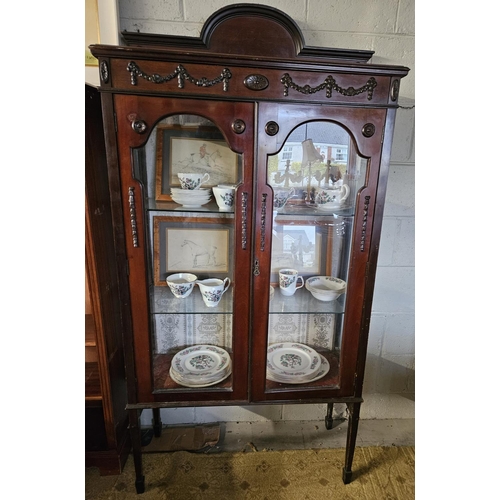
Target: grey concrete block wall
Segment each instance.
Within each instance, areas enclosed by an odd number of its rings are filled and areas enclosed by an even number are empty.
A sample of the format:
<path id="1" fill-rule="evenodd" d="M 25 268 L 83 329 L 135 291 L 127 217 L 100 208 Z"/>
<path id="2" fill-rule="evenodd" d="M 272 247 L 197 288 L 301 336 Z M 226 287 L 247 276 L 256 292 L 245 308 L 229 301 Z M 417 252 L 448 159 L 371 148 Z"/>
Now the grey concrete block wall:
<path id="1" fill-rule="evenodd" d="M 376 282 L 364 387 L 367 402 L 361 416 L 365 418 L 407 418 L 412 416 L 412 406 L 407 402 L 412 400 L 415 387 L 415 259 L 414 255 L 415 247 L 415 98 L 414 49 L 415 37 L 414 0 L 292 0 L 254 1 L 248 0 L 244 3 L 265 4 L 279 9 L 291 16 L 302 30 L 307 45 L 374 50 L 373 63 L 403 65 L 410 68 L 410 74 L 402 80 L 400 92 L 400 107 L 397 114 Z M 205 20 L 215 11 L 224 6 L 241 2 L 185 0 L 117 0 L 120 30 L 193 36 L 198 36 Z M 248 408 L 238 407 L 164 410 L 163 420 L 177 423 L 214 421 L 280 419 L 297 420 L 307 416 L 324 418 L 324 407 L 292 405 L 287 407 L 266 407 Z M 144 422 L 149 423 L 150 413 L 144 412 Z"/>

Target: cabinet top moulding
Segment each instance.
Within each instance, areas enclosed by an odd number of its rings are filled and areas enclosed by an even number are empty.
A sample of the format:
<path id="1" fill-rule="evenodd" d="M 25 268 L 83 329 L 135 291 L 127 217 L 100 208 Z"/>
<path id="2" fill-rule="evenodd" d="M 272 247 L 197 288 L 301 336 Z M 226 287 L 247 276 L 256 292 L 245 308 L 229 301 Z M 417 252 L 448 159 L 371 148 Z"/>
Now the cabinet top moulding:
<path id="1" fill-rule="evenodd" d="M 409 68 L 397 65 L 380 65 L 369 63 L 363 64 L 359 63 L 355 64 L 334 58 L 302 58 L 298 56 L 293 58 L 288 58 L 271 56 L 258 58 L 250 56 L 236 55 L 229 53 L 219 53 L 191 50 L 187 52 L 185 48 L 171 47 L 166 48 L 141 44 L 130 46 L 90 45 L 91 53 L 97 57 L 112 57 L 122 59 L 138 59 L 148 61 L 169 61 L 200 62 L 200 59 L 205 64 L 231 64 L 243 67 L 262 68 L 267 68 L 271 67 L 293 69 L 305 69 L 321 71 L 331 71 L 349 73 L 391 75 L 404 76 L 408 73 Z M 143 34 L 137 33 L 137 37 Z M 323 48 L 317 48 L 319 52 Z"/>
<path id="2" fill-rule="evenodd" d="M 236 65 L 241 67 L 285 69 L 290 72 L 296 69 L 342 73 L 396 76 L 404 77 L 410 69 L 402 66 L 378 65 L 367 63 L 375 52 L 368 50 L 356 50 L 305 46 L 304 39 L 300 29 L 292 18 L 277 9 L 267 6 L 252 4 L 234 4 L 221 9 L 207 19 L 201 31 L 200 37 L 194 37 L 122 31 L 122 36 L 127 46 L 92 45 L 90 48 L 93 55 L 99 58 L 110 58 L 161 62 L 166 61 L 184 63 L 194 62 L 208 64 Z"/>
<path id="3" fill-rule="evenodd" d="M 305 57 L 324 57 L 353 62 L 368 62 L 375 51 L 363 50 L 339 49 L 327 49 L 316 47 L 307 47 L 300 29 L 293 19 L 278 9 L 268 6 L 256 4 L 235 4 L 221 8 L 209 17 L 202 28 L 200 37 L 176 36 L 123 31 L 120 33 L 128 45 L 142 45 L 199 50 L 219 53 L 282 58 Z"/>

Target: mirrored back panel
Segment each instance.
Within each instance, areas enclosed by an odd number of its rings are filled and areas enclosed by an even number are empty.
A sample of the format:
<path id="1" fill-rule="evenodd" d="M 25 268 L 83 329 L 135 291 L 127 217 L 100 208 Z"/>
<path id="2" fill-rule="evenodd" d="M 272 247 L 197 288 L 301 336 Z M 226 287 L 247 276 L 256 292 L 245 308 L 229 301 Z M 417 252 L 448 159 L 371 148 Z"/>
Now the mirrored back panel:
<path id="1" fill-rule="evenodd" d="M 234 333 L 233 317 L 234 293 L 236 283 L 235 268 L 234 200 L 242 177 L 242 155 L 233 152 L 214 123 L 201 116 L 182 114 L 168 117 L 157 124 L 144 147 L 134 150 L 134 175 L 142 184 L 147 216 L 146 224 L 149 243 L 149 298 L 154 392 L 210 390 L 232 390 L 232 374 L 235 369 L 233 357 Z"/>
<path id="2" fill-rule="evenodd" d="M 270 280 L 270 299 L 268 325 L 266 392 L 310 389 L 338 388 L 346 291 L 351 250 L 356 193 L 366 183 L 367 160 L 360 157 L 350 136 L 344 128 L 334 122 L 316 121 L 300 125 L 291 132 L 281 150 L 275 155 L 268 157 L 267 180 L 273 191 L 274 199 Z"/>

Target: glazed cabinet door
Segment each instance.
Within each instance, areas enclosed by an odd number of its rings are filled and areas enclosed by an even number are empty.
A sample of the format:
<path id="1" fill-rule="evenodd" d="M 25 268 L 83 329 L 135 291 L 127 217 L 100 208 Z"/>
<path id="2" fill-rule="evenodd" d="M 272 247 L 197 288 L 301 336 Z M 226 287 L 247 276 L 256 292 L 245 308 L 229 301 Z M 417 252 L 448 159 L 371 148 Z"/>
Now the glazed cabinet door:
<path id="1" fill-rule="evenodd" d="M 357 356 L 367 328 L 370 314 L 364 314 L 364 306 L 369 306 L 371 289 L 366 280 L 373 233 L 373 218 L 382 152 L 381 146 L 387 111 L 383 109 L 367 110 L 361 108 L 260 104 L 258 119 L 258 144 L 254 263 L 254 283 L 253 352 L 254 361 L 252 400 L 294 400 L 304 398 L 353 397 L 357 370 L 362 369 L 363 360 Z"/>
<path id="2" fill-rule="evenodd" d="M 137 379 L 137 403 L 187 401 L 248 400 L 248 361 L 251 267 L 253 148 L 253 104 L 114 95 L 117 146 L 124 219 L 124 234 L 128 263 L 133 336 L 133 356 Z"/>

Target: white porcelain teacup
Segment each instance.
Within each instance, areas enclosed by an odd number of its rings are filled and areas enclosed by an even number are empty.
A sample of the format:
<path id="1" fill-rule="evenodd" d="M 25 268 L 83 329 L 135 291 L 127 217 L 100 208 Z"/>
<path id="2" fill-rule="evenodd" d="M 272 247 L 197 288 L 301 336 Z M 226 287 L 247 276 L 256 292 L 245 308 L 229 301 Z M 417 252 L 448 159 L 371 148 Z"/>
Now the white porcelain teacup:
<path id="1" fill-rule="evenodd" d="M 202 174 L 198 173 L 178 173 L 177 175 L 179 179 L 182 189 L 192 190 L 199 189 L 202 184 L 207 183 L 211 176 L 207 173 Z"/>
<path id="2" fill-rule="evenodd" d="M 229 211 L 234 207 L 235 191 L 235 187 L 227 186 L 220 185 L 212 188 L 213 194 L 214 192 L 214 197 L 218 205 L 220 210 Z"/>
<path id="3" fill-rule="evenodd" d="M 188 297 L 191 293 L 197 280 L 197 276 L 193 274 L 189 273 L 177 273 L 175 274 L 169 275 L 166 279 L 167 284 L 175 297 L 178 298 L 184 298 Z"/>
<path id="4" fill-rule="evenodd" d="M 299 276 L 298 271 L 294 269 L 279 269 L 279 281 L 280 291 L 283 295 L 287 296 L 291 296 L 295 293 L 296 289 L 302 288 L 304 285 L 304 280 L 302 276 Z M 297 286 L 298 280 L 301 280 L 301 285 Z"/>
<path id="5" fill-rule="evenodd" d="M 319 208 L 327 209 L 334 208 L 338 208 L 344 205 L 350 193 L 350 189 L 347 184 L 343 184 L 339 189 L 329 189 L 323 188 L 318 190 L 315 197 L 315 201 Z"/>
<path id="6" fill-rule="evenodd" d="M 223 294 L 227 291 L 231 283 L 231 279 L 227 277 L 223 280 L 215 278 L 209 278 L 204 280 L 200 280 L 196 281 L 200 289 L 202 297 L 204 302 L 207 307 L 216 307 L 221 299 Z"/>

